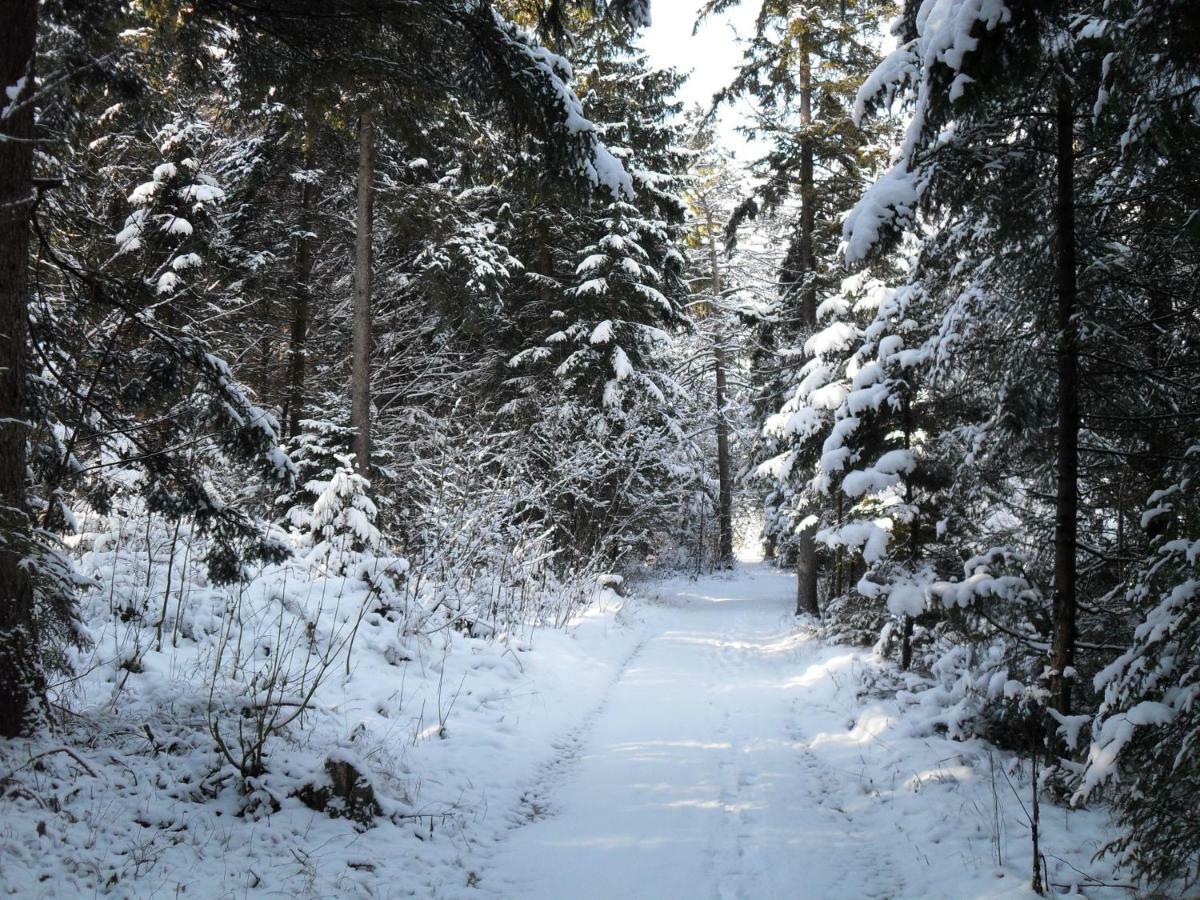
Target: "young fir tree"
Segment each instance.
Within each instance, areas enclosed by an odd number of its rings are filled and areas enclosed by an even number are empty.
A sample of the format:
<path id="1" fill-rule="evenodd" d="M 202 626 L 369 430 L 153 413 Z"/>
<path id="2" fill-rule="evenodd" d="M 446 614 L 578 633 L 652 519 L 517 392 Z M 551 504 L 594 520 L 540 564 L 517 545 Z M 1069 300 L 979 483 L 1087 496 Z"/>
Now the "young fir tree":
<path id="1" fill-rule="evenodd" d="M 1098 144 L 1105 148 L 1104 165 L 1088 199 L 1104 212 L 1098 229 L 1105 246 L 1096 256 L 1095 296 L 1107 324 L 1094 375 L 1103 404 L 1083 419 L 1110 451 L 1110 474 L 1099 492 L 1116 523 L 1108 578 L 1117 583 L 1102 602 L 1119 610 L 1120 634 L 1133 625 L 1128 647 L 1096 675 L 1094 686 L 1102 693 L 1078 800 L 1105 783 L 1117 799 L 1122 833 L 1105 848 L 1141 877 L 1144 889 L 1186 894 L 1200 882 L 1200 859 L 1195 852 L 1200 751 L 1196 717 L 1196 650 L 1197 522 L 1195 505 L 1197 393 L 1200 339 L 1191 300 L 1200 258 L 1200 233 L 1194 215 L 1200 196 L 1195 145 L 1200 118 L 1193 99 L 1200 43 L 1200 22 L 1186 3 L 1137 1 L 1110 4 L 1089 24 L 1102 74 L 1092 107 Z"/>
<path id="2" fill-rule="evenodd" d="M 579 91 L 601 133 L 631 174 L 632 191 L 621 195 L 600 191 L 585 204 L 556 205 L 546 200 L 514 213 L 525 222 L 509 247 L 528 262 L 523 284 L 506 299 L 505 339 L 515 348 L 507 366 L 505 414 L 529 421 L 545 441 L 597 447 L 580 471 L 551 462 L 543 477 L 570 486 L 545 514 L 563 523 L 560 537 L 575 547 L 633 547 L 648 553 L 664 518 L 662 487 L 697 478 L 685 432 L 671 410 L 676 387 L 667 372 L 670 331 L 682 323 L 683 257 L 677 245 L 682 232 L 683 205 L 677 194 L 684 162 L 674 117 L 679 107 L 671 97 L 680 79 L 673 73 L 653 70 L 622 36 L 600 21 L 586 21 L 575 39 Z M 574 448 L 562 450 L 562 460 L 577 460 Z"/>
<path id="3" fill-rule="evenodd" d="M 35 710 L 42 664 L 57 657 L 54 641 L 63 637 L 78 583 L 60 557 L 42 549 L 73 522 L 70 504 L 82 500 L 103 512 L 116 492 L 139 495 L 149 511 L 171 517 L 191 516 L 210 537 L 209 572 L 218 581 L 239 578 L 249 558 L 279 559 L 284 550 L 252 514 L 196 461 L 255 463 L 265 479 L 288 481 L 292 467 L 278 446 L 275 419 L 254 402 L 198 326 L 222 292 L 198 276 L 220 256 L 222 191 L 209 166 L 225 149 L 201 121 L 165 108 L 162 101 L 177 98 L 157 83 L 169 61 L 148 52 L 142 69 L 118 66 L 122 50 L 137 54 L 143 32 L 123 27 L 139 23 L 136 11 L 48 5 L 43 11 L 49 18 L 39 62 L 71 71 L 81 60 L 98 59 L 67 102 L 46 102 L 36 129 L 58 139 L 37 163 L 56 190 L 13 221 L 24 235 L 32 219 L 39 253 L 27 257 L 24 242 L 14 240 L 14 272 L 33 266 L 40 288 L 32 305 L 24 298 L 19 312 L 22 367 L 5 369 L 20 381 L 10 398 L 23 405 L 29 466 L 22 452 L 12 488 L 23 495 L 14 509 L 37 514 L 7 528 L 8 539 L 22 543 L 26 579 L 28 604 L 5 604 L 25 621 L 4 623 L 5 637 L 19 635 L 21 661 L 5 671 L 25 672 L 6 698 L 3 727 L 10 734 Z M 113 105 L 111 92 L 119 92 L 126 102 Z M 129 126 L 131 116 L 143 116 L 139 128 Z M 24 24 L 35 28 L 36 9 Z"/>

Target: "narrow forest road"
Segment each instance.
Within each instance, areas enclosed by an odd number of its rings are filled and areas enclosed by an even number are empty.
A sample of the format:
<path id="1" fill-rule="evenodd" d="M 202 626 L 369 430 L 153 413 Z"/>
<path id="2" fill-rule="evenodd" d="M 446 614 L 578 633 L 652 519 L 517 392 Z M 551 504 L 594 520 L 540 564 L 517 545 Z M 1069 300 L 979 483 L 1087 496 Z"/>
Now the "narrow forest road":
<path id="1" fill-rule="evenodd" d="M 745 564 L 732 576 L 666 583 L 650 634 L 622 670 L 601 706 L 579 731 L 558 746 L 559 753 L 527 797 L 527 817 L 495 848 L 478 893 L 508 898 L 664 898 L 898 898 L 1027 896 L 1024 886 L 988 863 L 988 836 L 979 834 L 980 859 L 932 860 L 938 828 L 955 827 L 956 804 L 911 821 L 888 799 L 902 789 L 914 793 L 907 776 L 922 774 L 896 770 L 894 755 L 875 739 L 889 721 L 852 721 L 862 704 L 854 695 L 854 668 L 863 665 L 863 651 L 826 645 L 799 632 L 790 614 L 795 582 L 790 575 L 760 564 Z"/>
<path id="2" fill-rule="evenodd" d="M 792 613 L 796 580 L 791 574 L 751 560 L 728 575 L 664 582 L 648 592 L 644 638 L 616 673 L 601 701 L 577 726 L 554 742 L 553 752 L 528 785 L 518 809 L 506 811 L 510 827 L 499 840 L 470 854 L 475 873 L 465 897 L 513 900 L 994 900 L 1037 897 L 1029 887 L 1031 855 L 1024 801 L 1030 786 L 1019 761 L 979 740 L 952 740 L 944 734 L 946 705 L 923 706 L 914 699 L 864 695 L 864 671 L 881 665 L 863 648 L 829 645 L 799 627 Z M 1042 804 L 1042 849 L 1055 890 L 1098 899 L 1125 896 L 1120 889 L 1103 888 L 1085 874 L 1104 836 L 1104 813 Z"/>

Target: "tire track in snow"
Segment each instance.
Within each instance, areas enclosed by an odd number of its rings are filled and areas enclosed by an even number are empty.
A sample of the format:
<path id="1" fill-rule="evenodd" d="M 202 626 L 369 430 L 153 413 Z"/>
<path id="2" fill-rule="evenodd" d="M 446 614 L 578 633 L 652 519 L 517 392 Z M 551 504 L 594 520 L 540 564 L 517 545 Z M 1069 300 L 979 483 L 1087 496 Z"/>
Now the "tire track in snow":
<path id="1" fill-rule="evenodd" d="M 754 900 L 771 895 L 769 885 L 763 884 L 765 870 L 753 838 L 755 828 L 767 804 L 761 795 L 771 789 L 761 782 L 756 767 L 756 753 L 771 743 L 770 725 L 779 725 L 770 714 L 765 715 L 754 703 L 743 705 L 725 704 L 720 735 L 731 745 L 721 763 L 722 772 L 723 852 L 719 856 L 725 867 L 716 880 L 714 896 L 719 900 Z M 766 663 L 764 652 L 776 635 L 767 634 L 740 615 L 715 649 L 716 667 L 720 673 L 719 682 L 736 686 L 758 675 L 771 674 L 774 667 Z"/>
<path id="2" fill-rule="evenodd" d="M 568 780 L 579 763 L 588 739 L 597 721 L 607 709 L 612 692 L 625 676 L 628 670 L 641 654 L 651 635 L 642 637 L 620 663 L 603 691 L 600 700 L 571 728 L 550 742 L 553 754 L 537 766 L 534 773 L 526 782 L 516 802 L 503 816 L 504 826 L 501 833 L 475 848 L 483 850 L 479 859 L 473 861 L 476 867 L 468 886 L 491 893 L 494 889 L 503 891 L 503 886 L 487 884 L 486 874 L 481 879 L 477 873 L 481 870 L 486 873 L 487 862 L 502 849 L 504 844 L 514 833 L 527 826 L 557 813 L 553 798 L 558 789 Z"/>
<path id="3" fill-rule="evenodd" d="M 540 765 L 519 798 L 517 806 L 507 817 L 510 826 L 500 840 L 506 839 L 513 831 L 554 814 L 553 796 L 557 788 L 569 778 L 579 761 L 588 738 L 601 715 L 607 710 L 611 693 L 624 677 L 629 668 L 641 654 L 649 638 L 643 637 L 620 664 L 605 689 L 600 700 L 577 724 L 551 743 L 555 753 Z"/>

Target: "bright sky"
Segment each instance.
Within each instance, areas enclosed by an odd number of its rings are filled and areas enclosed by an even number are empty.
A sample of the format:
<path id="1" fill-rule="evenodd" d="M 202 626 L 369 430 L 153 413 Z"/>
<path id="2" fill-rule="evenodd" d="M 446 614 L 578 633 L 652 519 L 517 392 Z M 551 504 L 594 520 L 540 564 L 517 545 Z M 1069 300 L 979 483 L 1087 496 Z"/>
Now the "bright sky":
<path id="1" fill-rule="evenodd" d="M 756 0 L 746 0 L 725 14 L 707 21 L 696 36 L 691 35 L 697 12 L 705 0 L 651 0 L 652 25 L 641 33 L 639 42 L 656 66 L 673 67 L 692 74 L 679 96 L 689 106 L 696 103 L 707 108 L 716 92 L 729 83 L 743 54 L 738 37 L 751 33 L 759 4 Z M 745 139 L 734 131 L 738 120 L 747 116 L 748 108 L 743 102 L 722 112 L 720 132 L 727 146 L 741 158 L 753 156 L 754 152 Z"/>

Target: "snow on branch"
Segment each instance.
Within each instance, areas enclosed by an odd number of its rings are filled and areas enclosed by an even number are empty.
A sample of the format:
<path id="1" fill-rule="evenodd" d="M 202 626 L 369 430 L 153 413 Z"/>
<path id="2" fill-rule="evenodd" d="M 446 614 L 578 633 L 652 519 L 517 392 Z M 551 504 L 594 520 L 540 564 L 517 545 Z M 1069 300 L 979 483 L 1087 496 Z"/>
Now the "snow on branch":
<path id="1" fill-rule="evenodd" d="M 506 20 L 496 10 L 488 8 L 483 15 L 490 16 L 488 37 L 494 40 L 481 42 L 489 52 L 489 61 L 499 79 L 533 105 L 535 114 L 550 140 L 558 143 L 560 152 L 565 150 L 576 170 L 592 188 L 606 188 L 614 198 L 633 197 L 635 193 L 632 179 L 621 162 L 600 139 L 597 127 L 585 115 L 582 103 L 569 85 L 574 73 L 568 60 L 541 46 L 530 32 Z"/>
<path id="2" fill-rule="evenodd" d="M 961 71 L 968 56 L 978 48 L 977 25 L 990 32 L 1011 19 L 1011 10 L 1000 0 L 927 0 L 921 6 L 915 20 L 916 37 L 897 48 L 882 61 L 860 87 L 853 106 L 853 119 L 858 124 L 871 107 L 889 106 L 901 96 L 912 106 L 909 121 L 893 168 L 870 186 L 843 222 L 842 254 L 851 266 L 864 260 L 886 235 L 911 227 L 915 222 L 915 212 L 929 181 L 917 158 L 935 104 L 959 100 L 971 78 Z M 942 83 L 946 69 L 955 76 Z"/>

